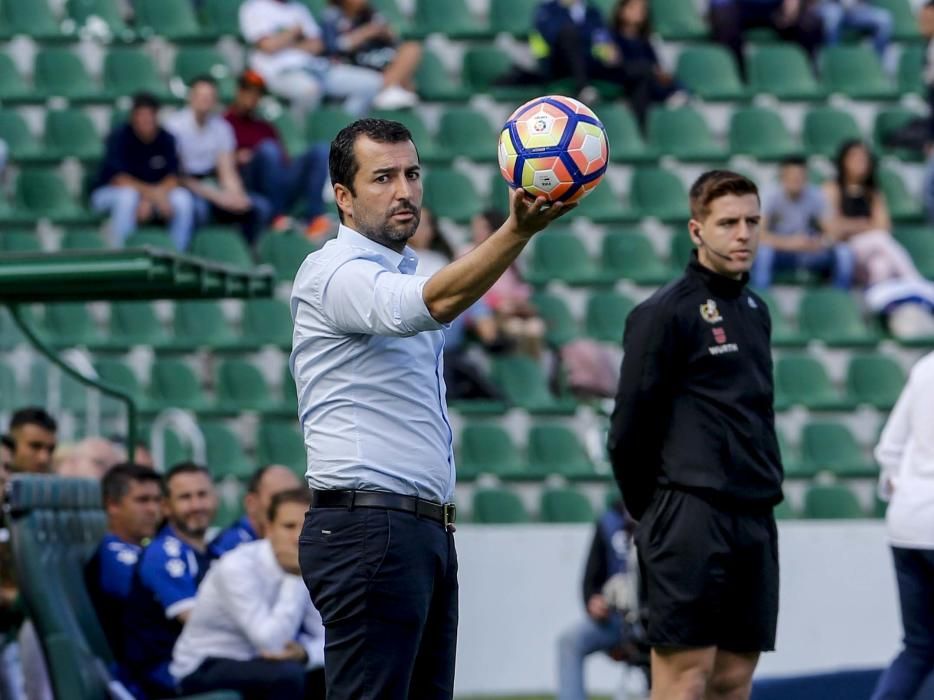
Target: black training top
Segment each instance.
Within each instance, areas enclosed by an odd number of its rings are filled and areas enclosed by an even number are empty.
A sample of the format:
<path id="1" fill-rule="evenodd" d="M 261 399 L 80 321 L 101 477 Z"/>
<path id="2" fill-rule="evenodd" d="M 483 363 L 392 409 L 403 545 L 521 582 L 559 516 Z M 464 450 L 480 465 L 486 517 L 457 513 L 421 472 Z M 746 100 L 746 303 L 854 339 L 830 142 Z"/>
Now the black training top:
<path id="1" fill-rule="evenodd" d="M 745 287 L 748 276 L 738 281 L 717 274 L 700 265 L 694 252 L 683 276 L 661 289 L 631 312 L 626 324 L 622 369 L 608 443 L 613 469 L 630 513 L 639 520 L 658 486 L 689 490 L 723 507 L 766 509 L 782 500 L 782 468 L 774 424 L 772 364 L 770 346 L 771 319 L 765 302 Z"/>

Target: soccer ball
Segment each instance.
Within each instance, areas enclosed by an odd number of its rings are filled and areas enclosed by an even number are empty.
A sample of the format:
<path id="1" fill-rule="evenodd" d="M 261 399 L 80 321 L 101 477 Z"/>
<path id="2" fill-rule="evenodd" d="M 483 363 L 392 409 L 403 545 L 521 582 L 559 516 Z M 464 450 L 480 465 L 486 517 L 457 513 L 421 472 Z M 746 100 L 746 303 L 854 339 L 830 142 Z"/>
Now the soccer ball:
<path id="1" fill-rule="evenodd" d="M 532 196 L 542 196 L 552 202 L 576 202 L 596 187 L 605 174 L 609 157 L 608 140 L 603 126 L 592 110 L 577 100 L 562 96 L 544 96 L 532 100 L 519 107 L 508 119 L 502 130 L 498 146 L 498 160 L 501 173 L 511 188 L 522 188 Z"/>

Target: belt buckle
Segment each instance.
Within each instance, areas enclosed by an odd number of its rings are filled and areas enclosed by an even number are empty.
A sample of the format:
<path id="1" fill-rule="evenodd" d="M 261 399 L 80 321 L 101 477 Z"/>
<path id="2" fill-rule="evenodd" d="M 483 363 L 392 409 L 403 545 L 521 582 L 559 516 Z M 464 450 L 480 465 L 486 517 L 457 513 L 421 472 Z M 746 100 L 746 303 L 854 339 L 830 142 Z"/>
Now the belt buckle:
<path id="1" fill-rule="evenodd" d="M 443 524 L 445 529 L 449 529 L 456 521 L 456 505 L 453 503 L 446 503 L 442 505 Z"/>

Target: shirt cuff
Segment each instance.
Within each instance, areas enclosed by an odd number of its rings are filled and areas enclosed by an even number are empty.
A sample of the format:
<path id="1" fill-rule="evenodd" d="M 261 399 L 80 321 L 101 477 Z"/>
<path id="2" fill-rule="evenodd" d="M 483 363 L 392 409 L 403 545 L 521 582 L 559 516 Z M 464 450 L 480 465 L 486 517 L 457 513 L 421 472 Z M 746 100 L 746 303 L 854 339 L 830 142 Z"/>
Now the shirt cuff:
<path id="1" fill-rule="evenodd" d="M 195 598 L 188 598 L 176 602 L 166 608 L 165 613 L 166 618 L 171 620 L 186 612 L 191 611 L 194 607 L 196 602 Z"/>
<path id="2" fill-rule="evenodd" d="M 438 321 L 431 315 L 423 296 L 424 287 L 430 278 L 417 278 L 415 283 L 406 285 L 400 297 L 400 317 L 407 329 L 416 332 L 439 330 L 449 326 Z"/>

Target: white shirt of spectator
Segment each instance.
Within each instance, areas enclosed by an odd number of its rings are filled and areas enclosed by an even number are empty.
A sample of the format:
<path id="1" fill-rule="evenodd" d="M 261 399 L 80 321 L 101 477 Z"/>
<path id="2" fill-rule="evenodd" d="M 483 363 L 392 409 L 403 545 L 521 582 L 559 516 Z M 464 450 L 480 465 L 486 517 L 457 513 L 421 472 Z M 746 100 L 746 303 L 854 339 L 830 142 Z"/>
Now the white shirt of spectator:
<path id="1" fill-rule="evenodd" d="M 222 557 L 212 566 L 201 585 L 191 615 L 175 645 L 169 672 L 178 680 L 190 675 L 209 657 L 242 660 L 253 659 L 263 652 L 281 652 L 289 641 L 298 641 L 308 653 L 308 669 L 320 667 L 324 665 L 324 633 L 320 615 L 313 605 L 301 577 L 285 572 L 279 565 L 268 540 L 263 539 L 241 545 Z"/>
<path id="2" fill-rule="evenodd" d="M 885 426 L 875 451 L 875 456 L 882 468 L 880 479 L 881 496 L 890 500 L 886 517 L 890 543 L 894 546 L 917 549 L 934 549 L 934 399 L 934 353 L 930 353 L 917 362 Z"/>
<path id="3" fill-rule="evenodd" d="M 235 136 L 231 125 L 219 114 L 210 115 L 203 125 L 198 126 L 191 108 L 186 108 L 170 116 L 166 121 L 166 127 L 175 137 L 182 171 L 189 175 L 200 176 L 212 173 L 216 169 L 219 156 L 225 153 L 234 153 L 236 146 Z"/>
<path id="4" fill-rule="evenodd" d="M 254 45 L 262 39 L 297 25 L 301 26 L 305 38 L 312 39 L 321 37 L 321 31 L 308 8 L 295 0 L 280 2 L 276 0 L 248 0 L 241 7 L 239 13 L 240 32 L 249 44 Z M 295 48 L 286 48 L 272 54 L 255 49 L 251 52 L 250 65 L 266 80 L 286 72 L 298 70 L 322 70 L 326 65 L 326 59 L 313 56 L 306 51 Z"/>

